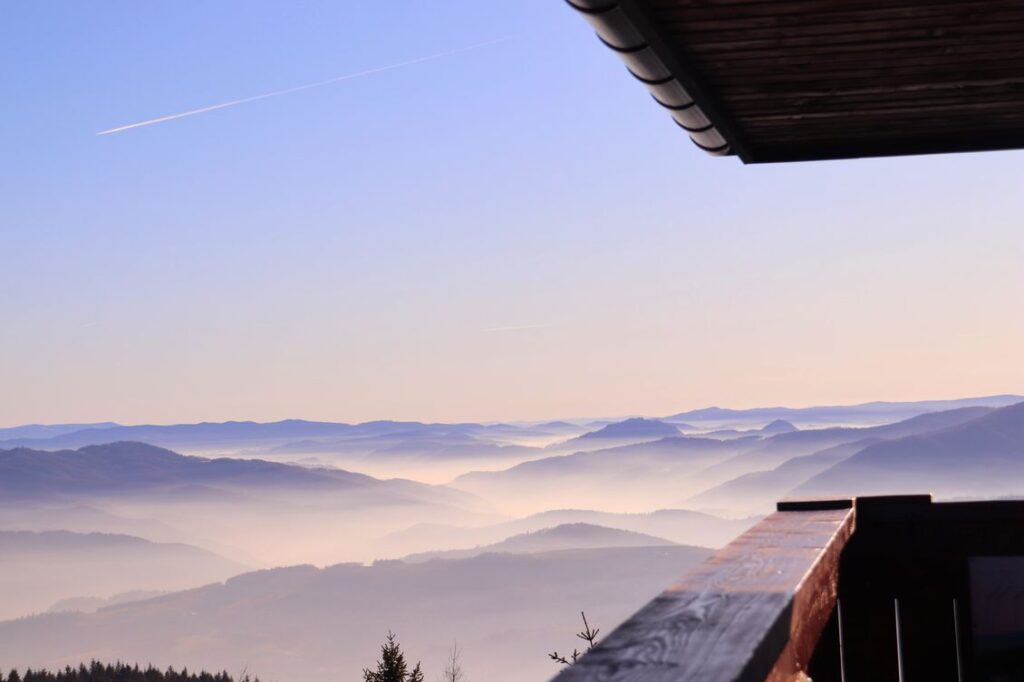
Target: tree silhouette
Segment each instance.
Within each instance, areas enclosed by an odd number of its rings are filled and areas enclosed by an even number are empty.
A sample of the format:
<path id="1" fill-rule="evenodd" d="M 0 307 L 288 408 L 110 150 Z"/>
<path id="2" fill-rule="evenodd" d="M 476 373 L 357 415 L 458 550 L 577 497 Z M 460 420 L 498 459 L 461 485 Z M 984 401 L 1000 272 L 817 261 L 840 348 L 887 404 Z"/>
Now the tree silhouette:
<path id="1" fill-rule="evenodd" d="M 389 631 L 385 642 L 381 647 L 381 657 L 377 664 L 377 670 L 363 669 L 364 682 L 423 682 L 424 676 L 418 662 L 410 673 L 402 651 L 394 633 Z"/>
<path id="2" fill-rule="evenodd" d="M 44 670 L 26 669 L 23 674 L 13 669 L 6 678 L 0 672 L 0 682 L 259 682 L 258 678 L 252 678 L 246 673 L 235 679 L 226 672 L 213 674 L 204 671 L 196 673 L 183 669 L 179 672 L 172 668 L 162 671 L 150 666 L 144 669 L 138 666 L 119 663 L 113 665 L 92 661 L 89 665 L 81 664 L 76 668 L 68 666 L 54 673 Z"/>
<path id="3" fill-rule="evenodd" d="M 575 636 L 581 639 L 588 642 L 587 651 L 593 649 L 600 629 L 598 628 L 591 629 L 587 620 L 584 612 L 580 611 L 584 624 L 584 629 Z M 556 651 L 549 653 L 548 657 L 554 661 L 565 665 L 569 665 L 576 662 L 582 654 L 575 647 L 569 656 L 561 655 Z"/>
<path id="4" fill-rule="evenodd" d="M 448 659 L 442 677 L 443 682 L 465 682 L 465 677 L 461 665 L 461 660 L 457 642 L 455 642 L 450 650 Z"/>

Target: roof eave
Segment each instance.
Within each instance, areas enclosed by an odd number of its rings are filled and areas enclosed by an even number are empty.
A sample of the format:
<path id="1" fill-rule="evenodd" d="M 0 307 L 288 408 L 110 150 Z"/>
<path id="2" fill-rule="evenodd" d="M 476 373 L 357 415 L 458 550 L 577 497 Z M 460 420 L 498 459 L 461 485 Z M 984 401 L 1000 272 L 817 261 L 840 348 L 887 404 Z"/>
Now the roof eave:
<path id="1" fill-rule="evenodd" d="M 570 6 L 586 18 L 603 44 L 618 54 L 631 74 L 647 87 L 655 101 L 668 111 L 677 124 L 687 132 L 695 145 L 711 155 L 719 156 L 736 155 L 746 164 L 752 161 L 745 142 L 727 115 L 721 110 L 706 84 L 696 76 L 696 69 L 690 68 L 686 58 L 670 47 L 633 0 L 566 0 Z"/>

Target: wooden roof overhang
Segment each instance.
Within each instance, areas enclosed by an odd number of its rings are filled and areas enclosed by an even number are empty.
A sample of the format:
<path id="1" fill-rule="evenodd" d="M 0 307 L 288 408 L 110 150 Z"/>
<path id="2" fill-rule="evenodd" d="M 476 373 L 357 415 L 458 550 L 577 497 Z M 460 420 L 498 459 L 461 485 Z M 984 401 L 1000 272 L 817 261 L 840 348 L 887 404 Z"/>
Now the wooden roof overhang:
<path id="1" fill-rule="evenodd" d="M 1024 148 L 1024 0 L 568 0 L 593 26 L 602 42 L 620 55 L 630 71 L 703 150 L 716 155 L 737 155 L 746 163 L 773 162 Z"/>

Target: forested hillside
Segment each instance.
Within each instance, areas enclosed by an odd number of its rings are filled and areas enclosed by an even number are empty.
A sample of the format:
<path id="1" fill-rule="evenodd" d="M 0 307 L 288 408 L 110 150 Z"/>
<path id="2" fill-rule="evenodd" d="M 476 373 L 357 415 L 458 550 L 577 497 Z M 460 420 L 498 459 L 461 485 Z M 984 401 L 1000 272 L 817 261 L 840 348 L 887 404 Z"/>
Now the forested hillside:
<path id="1" fill-rule="evenodd" d="M 196 673 L 184 669 L 177 671 L 172 668 L 162 671 L 152 667 L 141 668 L 137 665 L 131 666 L 120 663 L 112 665 L 95 661 L 87 666 L 83 664 L 76 668 L 67 667 L 55 673 L 43 670 L 25 670 L 22 674 L 13 669 L 6 675 L 0 670 L 0 682 L 260 682 L 258 678 L 254 678 L 245 673 L 236 678 L 225 672 L 212 674 L 204 671 Z"/>

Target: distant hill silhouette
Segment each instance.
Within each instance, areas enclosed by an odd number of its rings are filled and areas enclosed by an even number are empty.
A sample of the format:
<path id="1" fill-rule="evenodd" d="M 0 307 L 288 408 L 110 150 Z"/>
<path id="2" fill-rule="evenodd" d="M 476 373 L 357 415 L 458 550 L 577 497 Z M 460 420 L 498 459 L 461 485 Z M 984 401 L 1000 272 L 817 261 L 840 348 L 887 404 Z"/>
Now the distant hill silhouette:
<path id="1" fill-rule="evenodd" d="M 407 556 L 402 560 L 412 562 L 425 561 L 435 559 L 456 559 L 467 558 L 487 553 L 533 553 L 558 550 L 637 547 L 669 546 L 675 544 L 668 540 L 640 533 L 585 523 L 569 523 L 525 533 L 510 537 L 500 542 L 471 548 L 418 553 Z"/>
<path id="2" fill-rule="evenodd" d="M 775 419 L 760 429 L 760 433 L 772 435 L 792 432 L 798 430 L 792 423 L 783 419 Z"/>
<path id="3" fill-rule="evenodd" d="M 742 429 L 717 429 L 713 431 L 701 433 L 700 436 L 720 439 L 753 438 L 764 438 L 785 433 L 789 433 L 800 430 L 787 420 L 777 419 L 760 428 Z"/>
<path id="4" fill-rule="evenodd" d="M 96 533 L 0 531 L 0 575 L 5 577 L 0 583 L 0 619 L 44 612 L 58 601 L 74 597 L 107 597 L 129 590 L 175 590 L 224 579 L 246 570 L 246 566 L 200 548 L 178 543 L 155 543 L 132 536 Z"/>
<path id="5" fill-rule="evenodd" d="M 871 438 L 892 439 L 932 431 L 967 422 L 990 412 L 995 408 L 981 407 L 967 407 L 940 412 L 926 413 L 893 423 L 869 427 L 835 427 L 805 430 L 779 434 L 769 438 L 747 451 L 713 466 L 701 473 L 702 479 L 711 486 L 753 471 L 766 471 L 794 458 L 809 455 L 843 444 Z"/>
<path id="6" fill-rule="evenodd" d="M 866 439 L 892 439 L 933 431 L 968 422 L 991 412 L 995 408 L 970 407 L 942 412 L 922 414 L 897 423 L 861 428 L 835 427 L 787 432 L 766 437 L 723 439 L 683 436 L 532 460 L 501 471 L 470 473 L 457 478 L 452 485 L 505 504 L 532 505 L 535 510 L 559 498 L 563 504 L 582 507 L 592 507 L 613 502 L 621 504 L 615 511 L 640 511 L 643 505 L 671 507 L 694 504 L 690 497 L 747 474 L 770 471 L 790 460 Z M 725 496 L 702 498 L 699 507 L 723 514 L 747 515 L 764 509 L 761 498 L 753 507 L 740 498 L 737 507 L 722 506 Z M 783 477 L 765 489 L 775 492 L 783 479 L 794 487 L 807 479 Z M 820 473 L 809 464 L 808 476 Z M 632 500 L 636 501 L 632 509 L 625 504 Z"/>
<path id="7" fill-rule="evenodd" d="M 776 419 L 784 419 L 792 421 L 824 423 L 874 421 L 896 421 L 928 412 L 944 411 L 965 407 L 1004 407 L 1024 400 L 1024 396 L 1012 395 L 995 395 L 973 398 L 946 400 L 896 402 L 878 401 L 848 406 L 820 406 L 804 408 L 773 407 L 745 409 L 731 409 L 716 407 L 698 409 L 679 413 L 665 419 L 673 421 L 734 421 L 763 422 Z"/>
<path id="8" fill-rule="evenodd" d="M 293 451 L 371 452 L 379 448 L 402 443 L 431 442 L 447 445 L 486 443 L 508 444 L 508 440 L 582 432 L 584 427 L 554 422 L 540 426 L 525 425 L 462 423 L 442 424 L 383 420 L 352 424 L 293 419 L 267 423 L 238 421 L 164 425 L 123 425 L 113 424 L 29 426 L 0 430 L 0 448 L 28 447 L 38 449 L 64 449 L 122 441 L 144 442 L 163 447 L 196 450 L 224 449 L 247 450 L 292 447 Z"/>
<path id="9" fill-rule="evenodd" d="M 0 450 L 0 528 L 44 530 L 56 528 L 136 534 L 166 541 L 187 541 L 258 566 L 314 561 L 326 564 L 346 560 L 373 560 L 373 539 L 415 522 L 482 524 L 502 519 L 485 500 L 454 488 L 400 479 L 380 479 L 335 468 L 312 468 L 253 459 L 188 457 L 165 449 L 138 443 L 116 443 L 64 451 Z"/>
<path id="10" fill-rule="evenodd" d="M 929 492 L 945 497 L 977 497 L 1024 496 L 1024 402 L 1013 406 L 999 409 L 957 426 L 871 445 L 810 479 L 795 490 L 799 494 L 877 494 Z"/>
<path id="11" fill-rule="evenodd" d="M 97 423 L 63 424 L 31 424 L 12 427 L 0 428 L 0 442 L 16 439 L 43 439 L 52 438 L 79 431 L 107 429 L 121 426 L 114 422 L 99 422 Z"/>
<path id="12" fill-rule="evenodd" d="M 830 447 L 815 453 L 789 459 L 773 469 L 746 473 L 702 492 L 685 500 L 686 506 L 698 509 L 732 513 L 755 514 L 767 514 L 773 512 L 778 501 L 788 496 L 798 486 L 814 476 L 880 439 L 876 438 L 866 438 Z"/>
<path id="13" fill-rule="evenodd" d="M 46 613 L 73 612 L 94 612 L 102 608 L 154 598 L 169 593 L 165 590 L 133 590 L 125 592 L 120 592 L 106 598 L 92 597 L 74 597 L 62 599 L 54 603 L 47 609 Z"/>
<path id="14" fill-rule="evenodd" d="M 430 680 L 441 670 L 452 641 L 457 639 L 465 667 L 477 681 L 516 682 L 547 679 L 555 670 L 544 654 L 567 630 L 571 633 L 581 607 L 603 628 L 611 629 L 710 553 L 700 548 L 671 546 L 558 551 L 529 554 L 488 554 L 468 559 L 409 563 L 398 561 L 379 562 L 373 565 L 341 564 L 322 569 L 300 566 L 244 574 L 218 584 L 111 607 L 92 614 L 52 614 L 0 623 L 0 659 L 6 667 L 56 667 L 101 655 L 111 660 L 150 661 L 158 666 L 187 665 L 189 669 L 239 669 L 243 663 L 266 679 L 323 682 L 361 679 L 360 670 L 374 662 L 381 638 L 390 629 L 398 633 L 406 653 L 415 660 L 421 660 Z"/>
<path id="15" fill-rule="evenodd" d="M 174 489 L 183 494 L 199 493 L 218 494 L 216 489 L 237 490 L 269 488 L 293 488 L 319 490 L 378 490 L 382 495 L 414 492 L 428 494 L 438 489 L 409 481 L 384 481 L 360 474 L 337 469 L 319 468 L 315 469 L 254 459 L 208 458 L 186 456 L 143 443 L 119 442 L 81 448 L 77 450 L 41 451 L 22 448 L 0 451 L 0 496 L 38 500 L 44 496 L 126 492 L 137 493 L 150 489 Z"/>
<path id="16" fill-rule="evenodd" d="M 606 439 L 656 439 L 680 435 L 679 427 L 656 420 L 644 418 L 632 418 L 623 421 L 610 424 L 596 431 L 586 433 L 580 436 L 577 440 Z"/>
<path id="17" fill-rule="evenodd" d="M 612 511 L 640 511 L 654 507 L 674 505 L 699 483 L 693 478 L 696 473 L 716 463 L 745 452 L 758 443 L 682 436 L 676 436 L 658 440 L 559 455 L 525 462 L 502 471 L 469 473 L 455 479 L 451 485 L 528 513 L 545 510 L 555 504 L 584 508 L 602 507 Z M 603 444 L 607 441 L 591 441 Z"/>
<path id="18" fill-rule="evenodd" d="M 754 523 L 754 518 L 728 519 L 685 509 L 666 509 L 645 513 L 624 514 L 581 509 L 561 509 L 542 512 L 504 523 L 475 527 L 455 526 L 435 524 L 418 524 L 383 538 L 381 548 L 414 546 L 419 553 L 432 550 L 492 544 L 513 535 L 533 532 L 560 525 L 571 524 L 586 524 L 630 531 L 635 533 L 663 538 L 674 543 L 715 548 L 726 544 Z"/>

